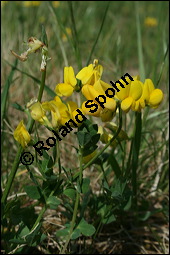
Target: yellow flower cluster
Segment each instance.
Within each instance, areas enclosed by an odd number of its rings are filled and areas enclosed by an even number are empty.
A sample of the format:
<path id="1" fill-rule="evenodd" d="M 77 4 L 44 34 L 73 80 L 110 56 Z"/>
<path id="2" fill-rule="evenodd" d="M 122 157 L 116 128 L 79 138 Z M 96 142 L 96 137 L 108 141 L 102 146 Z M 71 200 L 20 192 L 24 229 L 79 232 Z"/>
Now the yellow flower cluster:
<path id="1" fill-rule="evenodd" d="M 41 103 L 36 101 L 27 105 L 30 111 L 32 118 L 47 127 L 58 131 L 60 127 L 64 127 L 65 125 L 70 128 L 79 126 L 83 119 L 85 119 L 84 115 L 91 115 L 96 117 L 100 117 L 103 122 L 111 121 L 115 114 L 118 101 L 120 104 L 122 110 L 126 113 L 130 110 L 137 111 L 141 111 L 145 106 L 149 106 L 153 108 L 157 108 L 163 100 L 163 92 L 159 89 L 155 89 L 153 82 L 149 79 L 146 79 L 144 83 L 141 82 L 138 76 L 134 77 L 131 81 L 130 78 L 126 78 L 126 84 L 122 77 L 122 79 L 115 83 L 117 90 L 113 96 L 106 95 L 106 90 L 111 89 L 113 90 L 113 86 L 101 80 L 101 78 L 103 71 L 103 67 L 98 64 L 98 60 L 94 60 L 93 64 L 91 64 L 79 71 L 76 77 L 72 66 L 64 68 L 64 82 L 56 85 L 55 91 L 57 95 L 53 100 Z M 78 109 L 78 104 L 72 101 L 63 102 L 60 97 L 64 96 L 67 97 L 71 96 L 74 91 L 80 91 L 88 101 L 84 101 Z M 23 127 L 20 123 L 15 132 L 14 138 L 24 146 L 28 143 L 28 137 Z M 103 130 L 101 133 L 103 141 L 111 139 L 111 137 L 107 137 Z M 81 116 L 81 121 L 77 121 L 77 115 Z M 103 102 L 98 100 L 99 97 L 103 98 Z M 23 131 L 23 135 L 20 139 L 18 138 Z M 79 84 L 81 81 L 81 85 L 78 89 Z"/>

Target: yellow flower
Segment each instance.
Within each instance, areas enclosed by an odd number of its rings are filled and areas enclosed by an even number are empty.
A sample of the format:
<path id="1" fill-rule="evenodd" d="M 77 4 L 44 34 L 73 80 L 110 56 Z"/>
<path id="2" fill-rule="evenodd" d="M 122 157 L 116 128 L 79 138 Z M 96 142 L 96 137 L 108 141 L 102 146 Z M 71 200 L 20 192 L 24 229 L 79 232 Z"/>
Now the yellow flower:
<path id="1" fill-rule="evenodd" d="M 15 140 L 19 142 L 24 149 L 30 141 L 31 139 L 30 135 L 26 129 L 25 124 L 24 126 L 23 120 L 21 120 L 14 132 L 14 136 Z"/>
<path id="2" fill-rule="evenodd" d="M 96 81 L 100 79 L 103 72 L 103 67 L 100 65 L 98 65 L 98 60 L 95 59 L 93 64 L 88 65 L 88 67 L 84 67 L 76 76 L 77 79 L 81 80 L 81 81 L 83 85 L 87 84 L 90 85 L 94 85 Z"/>
<path id="3" fill-rule="evenodd" d="M 55 89 L 56 94 L 59 96 L 71 96 L 77 83 L 77 81 L 75 77 L 73 67 L 69 66 L 71 67 L 65 67 L 64 70 L 64 83 L 57 84 L 56 88 Z"/>
<path id="4" fill-rule="evenodd" d="M 93 85 L 95 86 L 89 85 L 84 85 L 82 88 L 82 93 L 88 100 L 88 101 L 83 103 L 82 108 L 86 115 L 87 114 L 92 115 L 97 117 L 100 116 L 100 112 L 105 108 L 109 110 L 114 111 L 116 110 L 116 101 L 112 98 L 107 97 L 104 92 L 101 85 L 101 80 L 99 80 Z M 104 81 L 103 83 L 105 84 Z M 88 109 L 91 108 L 93 109 Z"/>
<path id="5" fill-rule="evenodd" d="M 61 100 L 57 95 L 54 99 L 55 100 L 50 100 L 52 101 L 42 103 L 43 108 L 48 111 L 51 111 L 52 121 L 52 126 L 53 128 L 57 128 L 63 125 L 69 120 L 70 120 L 70 114 L 68 108 Z"/>
<path id="6" fill-rule="evenodd" d="M 154 85 L 151 79 L 146 79 L 143 86 L 143 91 L 142 98 L 145 100 L 146 104 L 150 105 L 153 108 L 157 108 L 163 100 L 163 94 L 162 90 L 159 89 L 155 89 Z"/>
<path id="7" fill-rule="evenodd" d="M 156 27 L 158 24 L 158 22 L 156 18 L 150 17 L 146 17 L 148 18 L 145 18 L 144 24 L 146 25 L 144 26 L 151 27 Z"/>
<path id="8" fill-rule="evenodd" d="M 60 2 L 58 1 L 52 1 L 52 4 L 54 8 L 58 8 L 60 6 Z"/>
<path id="9" fill-rule="evenodd" d="M 134 107 L 137 101 L 142 95 L 142 88 L 143 84 L 139 80 L 136 80 L 132 81 L 127 85 L 122 84 L 126 87 L 124 88 L 123 88 L 118 84 L 116 84 L 116 85 L 120 91 L 116 93 L 116 97 L 120 100 L 122 101 L 121 104 L 121 109 L 126 112 L 128 112 L 132 107 L 134 111 L 135 109 L 136 111 L 135 107 Z M 123 81 L 120 82 L 123 83 Z"/>

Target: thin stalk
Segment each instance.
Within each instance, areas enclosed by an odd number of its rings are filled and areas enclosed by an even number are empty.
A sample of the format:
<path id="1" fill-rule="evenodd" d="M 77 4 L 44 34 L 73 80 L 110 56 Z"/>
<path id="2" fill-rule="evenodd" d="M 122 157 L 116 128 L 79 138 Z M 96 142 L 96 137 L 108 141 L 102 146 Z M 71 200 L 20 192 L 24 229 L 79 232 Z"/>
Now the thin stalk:
<path id="1" fill-rule="evenodd" d="M 81 55 L 80 53 L 79 44 L 77 32 L 76 25 L 74 17 L 73 7 L 72 5 L 72 1 L 68 1 L 68 2 L 70 13 L 72 23 L 73 37 L 75 45 L 75 50 L 78 66 L 78 68 L 81 69 L 82 67 Z"/>
<path id="2" fill-rule="evenodd" d="M 63 44 L 63 43 L 60 37 L 58 26 L 58 18 L 57 20 L 56 15 L 51 5 L 50 6 L 50 2 L 48 5 L 49 9 L 52 14 L 54 18 L 54 23 L 52 23 L 53 28 L 57 38 L 59 44 L 59 48 L 60 47 L 64 62 L 64 65 L 67 66 L 68 66 L 68 61 L 65 50 Z"/>
<path id="3" fill-rule="evenodd" d="M 57 141 L 57 159 L 59 171 L 59 177 L 60 179 L 61 171 L 61 167 L 60 154 L 59 141 Z"/>
<path id="4" fill-rule="evenodd" d="M 23 151 L 23 149 L 21 145 L 20 145 L 17 152 L 12 168 L 11 172 L 7 181 L 5 189 L 2 196 L 1 202 L 4 203 L 6 202 L 7 198 L 13 182 L 14 178 L 20 162 L 20 158 L 21 154 Z"/>
<path id="5" fill-rule="evenodd" d="M 36 221 L 31 229 L 30 233 L 35 227 L 36 229 L 36 227 L 39 223 L 45 212 L 47 208 L 46 204 L 42 209 L 41 212 L 40 212 L 38 217 Z"/>
<path id="6" fill-rule="evenodd" d="M 137 112 L 136 111 L 135 120 L 135 134 L 133 140 L 132 158 L 132 183 L 133 193 L 134 205 L 136 209 L 137 207 L 137 193 L 138 189 L 137 180 L 137 174 L 138 162 L 140 146 L 141 139 L 142 121 L 141 117 L 141 113 Z"/>
<path id="7" fill-rule="evenodd" d="M 12 168 L 11 172 L 7 181 L 7 183 L 3 194 L 1 199 L 2 203 L 5 203 L 7 199 L 9 193 L 14 179 L 16 173 L 20 162 L 20 158 L 23 151 L 23 149 L 21 145 L 20 145 L 17 152 Z M 38 99 L 41 103 L 41 100 L 43 93 L 45 83 L 46 73 L 46 69 L 42 74 L 41 84 L 38 96 Z M 33 126 L 35 121 L 32 119 L 29 124 L 28 129 L 29 133 L 33 132 L 32 131 Z"/>
<path id="8" fill-rule="evenodd" d="M 106 15 L 108 11 L 110 3 L 110 2 L 109 0 L 103 17 L 100 29 L 99 30 L 98 34 L 95 41 L 91 51 L 86 65 L 90 65 L 89 64 L 91 60 L 92 55 L 94 51 L 98 41 L 103 28 L 104 23 L 106 18 Z"/>
<path id="9" fill-rule="evenodd" d="M 68 237 L 64 246 L 60 253 L 61 254 L 65 254 L 65 252 L 70 241 L 76 221 L 78 208 L 79 204 L 80 196 L 80 194 L 77 188 L 76 195 L 76 200 L 75 202 L 73 214 L 71 223 L 70 230 Z M 80 187 L 82 186 L 83 174 L 83 162 L 82 149 L 81 147 L 79 151 L 80 155 L 79 153 L 80 166 L 79 181 Z"/>

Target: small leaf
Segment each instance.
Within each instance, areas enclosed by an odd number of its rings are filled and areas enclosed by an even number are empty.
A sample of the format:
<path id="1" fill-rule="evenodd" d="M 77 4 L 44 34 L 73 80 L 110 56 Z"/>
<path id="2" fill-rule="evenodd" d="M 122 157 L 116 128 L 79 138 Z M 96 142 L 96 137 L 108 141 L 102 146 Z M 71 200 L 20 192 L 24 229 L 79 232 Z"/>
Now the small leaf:
<path id="1" fill-rule="evenodd" d="M 71 236 L 72 241 L 73 240 L 76 239 L 81 236 L 81 230 L 77 228 L 73 231 L 73 232 Z"/>
<path id="2" fill-rule="evenodd" d="M 56 232 L 56 236 L 59 237 L 64 237 L 68 235 L 69 234 L 69 230 L 70 230 L 67 226 L 65 229 L 61 229 Z"/>
<path id="3" fill-rule="evenodd" d="M 113 214 L 108 217 L 102 219 L 102 223 L 104 224 L 108 224 L 112 222 L 116 221 L 116 219 L 114 215 Z"/>
<path id="4" fill-rule="evenodd" d="M 88 133 L 84 133 L 83 131 L 79 131 L 78 133 L 77 131 L 77 136 L 79 143 L 80 146 L 83 147 L 89 142 L 90 142 L 91 138 L 91 135 Z"/>
<path id="5" fill-rule="evenodd" d="M 75 189 L 69 188 L 65 190 L 64 190 L 63 194 L 64 194 L 70 198 L 73 199 L 75 198 L 76 193 Z"/>
<path id="6" fill-rule="evenodd" d="M 41 196 L 37 187 L 38 186 L 32 186 L 34 185 L 30 186 L 25 186 L 24 189 L 28 196 L 33 199 L 39 199 Z"/>
<path id="7" fill-rule="evenodd" d="M 128 201 L 124 208 L 124 211 L 128 211 L 131 207 L 132 203 L 132 196 L 130 196 Z"/>
<path id="8" fill-rule="evenodd" d="M 50 196 L 47 200 L 47 205 L 51 206 L 50 207 L 50 209 L 54 209 L 55 210 L 58 206 L 60 204 L 60 200 L 58 199 L 54 196 Z"/>
<path id="9" fill-rule="evenodd" d="M 20 111 L 24 111 L 23 107 L 17 103 L 13 103 L 12 106 L 14 108 Z"/>
<path id="10" fill-rule="evenodd" d="M 87 223 L 84 219 L 83 217 L 77 228 L 80 229 L 81 233 L 86 236 L 92 236 L 95 232 L 96 231 L 93 225 Z"/>

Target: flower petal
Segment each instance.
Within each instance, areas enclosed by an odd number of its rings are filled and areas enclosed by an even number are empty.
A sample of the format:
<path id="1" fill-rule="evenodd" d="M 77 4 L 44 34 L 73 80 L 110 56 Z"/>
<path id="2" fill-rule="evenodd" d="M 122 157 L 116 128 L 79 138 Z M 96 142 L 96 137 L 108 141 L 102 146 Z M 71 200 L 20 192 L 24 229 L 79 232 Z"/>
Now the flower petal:
<path id="1" fill-rule="evenodd" d="M 155 89 L 151 94 L 150 96 L 149 103 L 152 107 L 156 107 L 159 106 L 160 102 L 161 103 L 163 99 L 163 94 L 162 90 L 158 89 Z"/>
<path id="2" fill-rule="evenodd" d="M 137 80 L 133 81 L 132 81 L 130 85 L 129 97 L 132 97 L 135 101 L 139 99 L 142 95 L 142 86 L 143 86 L 142 82 L 141 82 Z"/>
<path id="3" fill-rule="evenodd" d="M 129 97 L 125 99 L 121 102 L 121 109 L 126 112 L 128 112 L 130 109 L 133 102 L 134 101 L 132 97 Z"/>
<path id="4" fill-rule="evenodd" d="M 74 90 L 74 89 L 70 84 L 62 83 L 60 84 L 58 84 L 55 90 L 56 93 L 58 91 L 59 92 L 58 95 L 66 96 L 67 97 L 71 96 Z"/>

